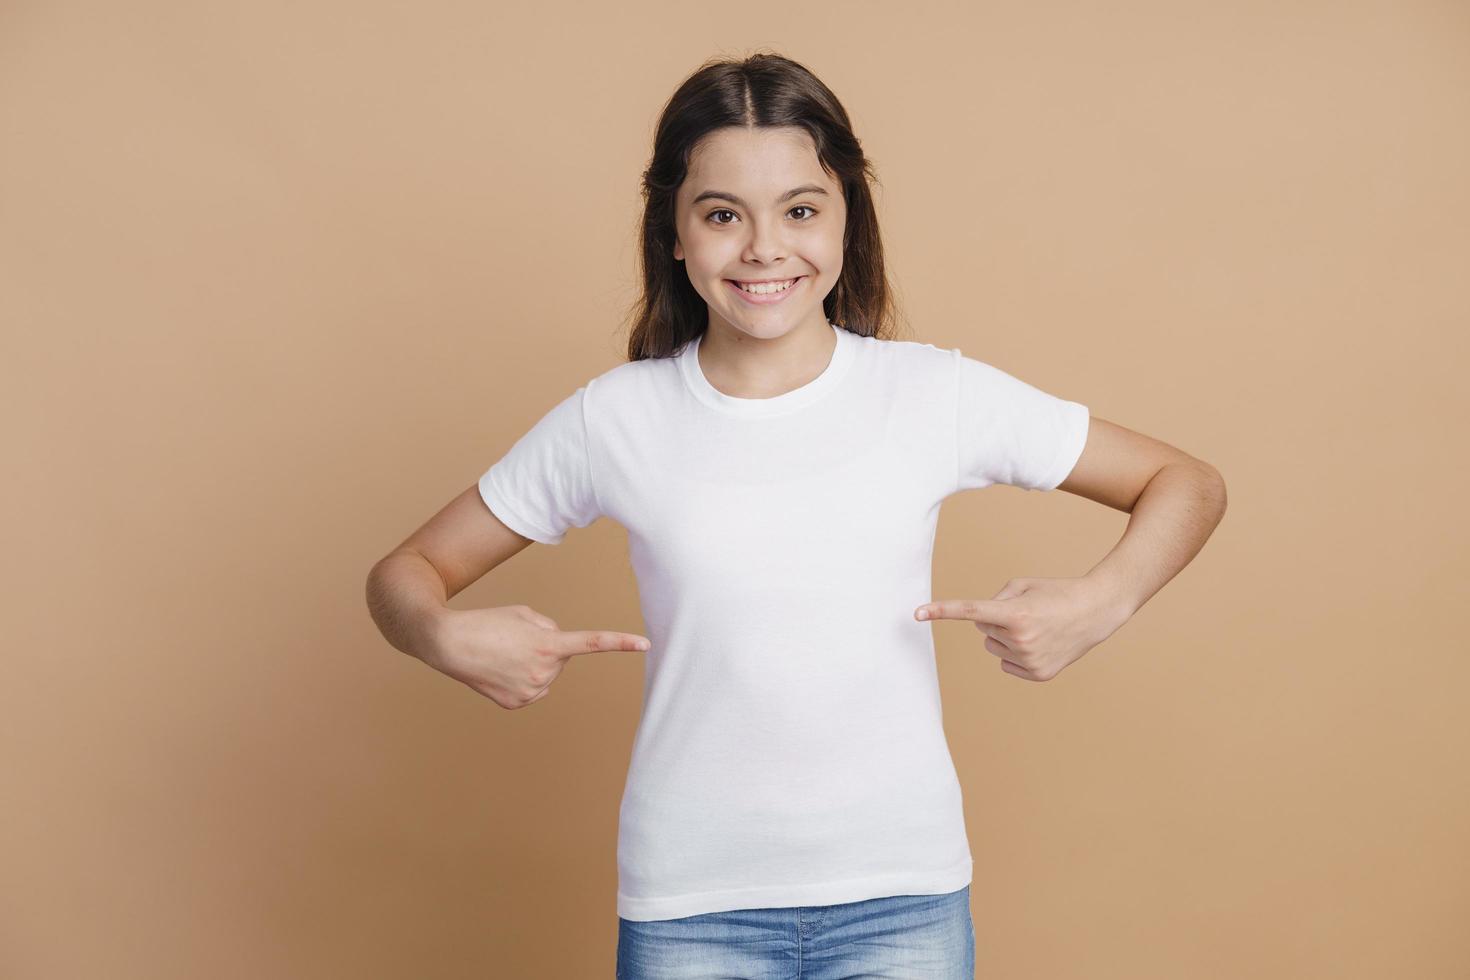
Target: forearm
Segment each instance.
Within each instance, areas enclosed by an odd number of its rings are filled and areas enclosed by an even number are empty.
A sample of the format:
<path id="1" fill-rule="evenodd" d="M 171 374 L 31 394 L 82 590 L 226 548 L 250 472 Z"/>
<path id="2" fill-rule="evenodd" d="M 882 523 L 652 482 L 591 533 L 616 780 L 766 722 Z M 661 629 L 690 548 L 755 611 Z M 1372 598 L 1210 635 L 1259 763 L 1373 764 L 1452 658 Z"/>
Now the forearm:
<path id="1" fill-rule="evenodd" d="M 1184 462 L 1168 464 L 1149 481 L 1133 507 L 1126 530 L 1117 544 L 1085 577 L 1097 581 L 1113 596 L 1123 617 L 1128 618 L 1194 558 L 1222 518 L 1226 507 L 1226 488 L 1218 472 L 1207 464 Z"/>
<path id="2" fill-rule="evenodd" d="M 444 614 L 448 612 L 446 587 L 441 576 L 431 563 L 416 552 L 404 550 L 395 552 L 377 563 L 369 574 L 366 585 L 367 602 L 371 616 L 383 635 L 394 648 L 430 663 L 436 651 L 437 629 Z"/>

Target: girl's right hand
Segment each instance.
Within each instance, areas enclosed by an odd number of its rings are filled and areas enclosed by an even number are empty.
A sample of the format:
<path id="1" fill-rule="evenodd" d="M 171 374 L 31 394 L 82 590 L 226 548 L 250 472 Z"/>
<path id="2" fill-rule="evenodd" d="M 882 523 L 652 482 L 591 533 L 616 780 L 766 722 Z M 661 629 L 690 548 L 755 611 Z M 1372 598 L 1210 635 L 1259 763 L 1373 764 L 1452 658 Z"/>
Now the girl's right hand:
<path id="1" fill-rule="evenodd" d="M 502 707 L 513 711 L 542 699 L 572 656 L 609 651 L 647 651 L 651 642 L 641 635 L 605 630 L 562 631 L 552 619 L 524 605 L 445 611 L 430 665 L 478 691 Z"/>

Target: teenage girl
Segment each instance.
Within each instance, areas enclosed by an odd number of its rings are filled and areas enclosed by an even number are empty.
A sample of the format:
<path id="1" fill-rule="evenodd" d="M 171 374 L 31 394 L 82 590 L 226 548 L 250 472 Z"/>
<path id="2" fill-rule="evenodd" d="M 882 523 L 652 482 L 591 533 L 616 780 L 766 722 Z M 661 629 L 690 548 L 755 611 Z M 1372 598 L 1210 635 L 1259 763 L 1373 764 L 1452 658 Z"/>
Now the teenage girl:
<path id="1" fill-rule="evenodd" d="M 388 641 L 511 710 L 540 701 L 572 656 L 603 651 L 646 651 L 642 710 L 619 814 L 617 977 L 972 978 L 976 951 L 969 899 L 972 866 L 959 787 L 942 726 L 930 619 L 971 620 L 1005 673 L 1045 682 L 1113 633 L 1197 552 L 1225 510 L 1224 481 L 1211 465 L 957 351 L 889 337 L 892 315 L 868 164 L 839 99 L 804 66 L 774 54 L 707 63 L 682 83 L 663 111 L 643 181 L 642 284 L 625 362 L 590 380 L 551 409 L 472 485 L 375 566 L 368 583 L 370 609 Z M 932 600 L 929 568 L 939 505 L 950 493 L 997 484 L 1071 492 L 1132 515 L 1125 536 L 1085 577 L 1013 579 L 991 599 Z M 603 515 L 625 526 L 648 634 L 566 629 L 525 604 L 456 612 L 446 600 L 533 542 L 552 544 Z"/>

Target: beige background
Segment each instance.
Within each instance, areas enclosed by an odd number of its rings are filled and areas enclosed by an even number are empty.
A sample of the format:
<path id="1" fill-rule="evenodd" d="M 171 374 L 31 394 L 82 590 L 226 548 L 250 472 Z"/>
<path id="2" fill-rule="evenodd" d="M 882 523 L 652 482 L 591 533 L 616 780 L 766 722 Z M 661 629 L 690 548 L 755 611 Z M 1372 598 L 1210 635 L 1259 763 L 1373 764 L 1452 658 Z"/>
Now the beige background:
<path id="1" fill-rule="evenodd" d="M 9 3 L 0 4 L 0 283 L 6 428 L 4 806 L 0 811 L 0 974 L 13 978 L 611 977 L 616 939 L 615 821 L 639 705 L 641 654 L 577 659 L 543 703 L 512 713 L 387 646 L 366 614 L 362 583 L 370 565 L 476 477 L 555 401 L 621 360 L 623 306 L 633 297 L 637 183 L 662 101 L 705 57 L 773 49 L 809 64 L 844 100 L 881 177 L 880 211 L 909 338 L 956 347 L 1214 463 L 1228 479 L 1231 509 L 1200 557 L 1113 637 L 1047 685 L 1009 677 L 964 624 L 936 623 L 947 728 L 965 791 L 980 977 L 1026 978 L 1460 978 L 1470 973 L 1470 772 L 1467 768 L 1466 334 L 1470 321 L 1470 9 L 1453 2 L 654 6 L 336 3 Z M 1012 575 L 1082 575 L 1116 542 L 1128 518 L 1079 497 L 999 487 L 950 499 L 936 547 L 935 597 L 990 596 Z M 556 548 L 533 546 L 455 599 L 455 607 L 526 602 L 568 626 L 642 630 L 623 528 L 603 519 Z"/>

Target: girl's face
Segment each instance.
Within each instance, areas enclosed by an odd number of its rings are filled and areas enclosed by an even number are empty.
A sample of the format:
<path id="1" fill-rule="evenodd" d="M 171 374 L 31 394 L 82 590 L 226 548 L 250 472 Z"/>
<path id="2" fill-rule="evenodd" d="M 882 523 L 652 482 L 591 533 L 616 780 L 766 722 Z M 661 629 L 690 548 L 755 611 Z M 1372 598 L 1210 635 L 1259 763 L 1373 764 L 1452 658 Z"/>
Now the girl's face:
<path id="1" fill-rule="evenodd" d="M 836 284 L 842 267 L 846 207 L 840 186 L 822 169 L 808 134 L 798 127 L 761 128 L 727 127 L 711 132 L 692 153 L 688 173 L 675 198 L 675 259 L 682 260 L 693 287 L 708 302 L 710 331 L 734 330 L 755 338 L 772 339 L 796 329 L 827 328 L 822 302 Z M 790 283 L 783 292 L 753 295 L 740 289 L 736 282 L 776 280 L 762 291 Z"/>

